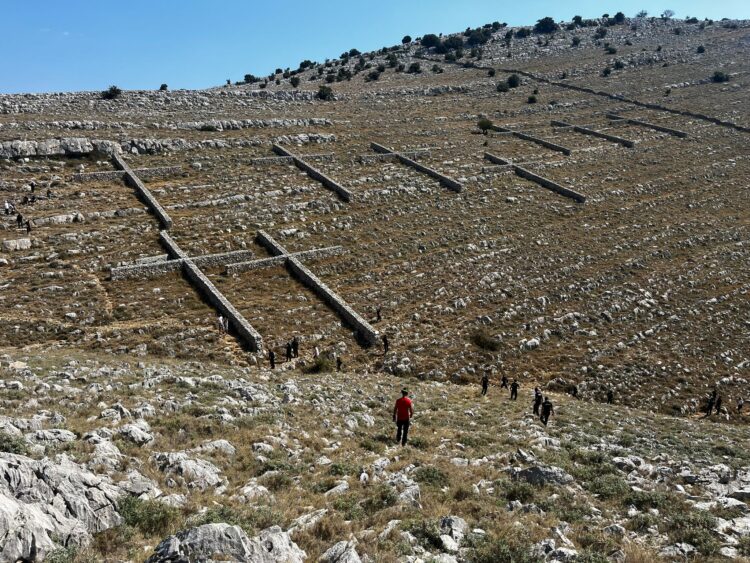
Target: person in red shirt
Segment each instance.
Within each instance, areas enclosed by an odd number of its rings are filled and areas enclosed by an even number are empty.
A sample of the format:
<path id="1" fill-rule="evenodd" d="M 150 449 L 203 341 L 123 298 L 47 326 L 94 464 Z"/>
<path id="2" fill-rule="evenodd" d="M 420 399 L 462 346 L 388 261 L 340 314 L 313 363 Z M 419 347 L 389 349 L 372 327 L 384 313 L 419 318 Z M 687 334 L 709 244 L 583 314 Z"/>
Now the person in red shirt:
<path id="1" fill-rule="evenodd" d="M 402 397 L 396 401 L 393 413 L 393 419 L 397 426 L 396 443 L 401 442 L 402 446 L 406 446 L 408 432 L 410 424 L 410 420 L 414 412 L 413 403 L 408 397 L 408 392 L 405 388 L 401 390 Z"/>

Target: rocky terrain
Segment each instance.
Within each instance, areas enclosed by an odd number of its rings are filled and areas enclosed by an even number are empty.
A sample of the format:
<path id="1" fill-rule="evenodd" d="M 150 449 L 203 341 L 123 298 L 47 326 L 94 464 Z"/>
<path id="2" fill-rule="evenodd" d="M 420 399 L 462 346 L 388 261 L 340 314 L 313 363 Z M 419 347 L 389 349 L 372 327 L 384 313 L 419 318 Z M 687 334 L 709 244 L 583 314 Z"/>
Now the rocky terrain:
<path id="1" fill-rule="evenodd" d="M 348 52 L 336 59 L 208 90 L 0 95 L 0 196 L 17 210 L 0 216 L 0 477 L 0 559 L 11 561 L 466 561 L 666 561 L 738 559 L 750 555 L 748 414 L 735 405 L 750 394 L 750 269 L 748 53 L 750 22 L 615 18 L 564 23 L 550 34 L 495 24 L 434 40 L 426 37 L 371 53 Z M 391 404 L 405 384 L 418 406 L 409 447 L 392 443 Z M 530 413 L 531 389 L 538 384 L 552 398 L 557 412 L 546 428 Z M 521 382 L 521 399 L 511 402 L 498 385 L 502 374 Z M 704 418 L 705 402 L 715 388 L 724 407 Z M 285 345 L 294 336 L 301 342 L 299 357 L 284 361 Z M 492 372 L 489 397 L 480 398 L 477 384 L 485 371 Z M 217 328 L 218 314 L 230 318 L 229 331 Z"/>

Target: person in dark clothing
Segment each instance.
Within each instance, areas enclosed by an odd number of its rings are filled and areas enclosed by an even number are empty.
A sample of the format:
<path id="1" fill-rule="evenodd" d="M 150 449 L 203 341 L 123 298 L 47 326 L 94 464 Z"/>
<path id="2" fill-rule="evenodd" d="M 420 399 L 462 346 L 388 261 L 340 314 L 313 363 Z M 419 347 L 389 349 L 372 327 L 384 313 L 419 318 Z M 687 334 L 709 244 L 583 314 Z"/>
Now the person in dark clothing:
<path id="1" fill-rule="evenodd" d="M 275 369 L 275 353 L 273 350 L 269 350 L 268 357 L 271 369 Z"/>
<path id="2" fill-rule="evenodd" d="M 410 426 L 410 420 L 414 412 L 413 403 L 408 397 L 408 392 L 406 389 L 402 389 L 401 394 L 401 398 L 396 401 L 393 413 L 393 421 L 397 424 L 396 443 L 400 442 L 402 446 L 405 446 L 407 442 L 408 431 Z"/>
<path id="3" fill-rule="evenodd" d="M 722 397 L 720 396 L 718 396 L 716 400 L 715 406 L 715 410 L 716 414 L 720 414 L 722 403 Z"/>
<path id="4" fill-rule="evenodd" d="M 518 392 L 518 390 L 520 386 L 516 380 L 514 379 L 510 387 L 510 399 L 513 400 L 517 400 Z"/>
<path id="5" fill-rule="evenodd" d="M 286 345 L 286 360 L 287 362 L 291 361 L 293 354 L 291 341 L 288 341 Z"/>
<path id="6" fill-rule="evenodd" d="M 27 234 L 31 232 L 32 230 L 31 224 L 30 220 L 27 220 L 26 223 L 26 230 Z"/>
<path id="7" fill-rule="evenodd" d="M 376 318 L 377 322 L 380 322 L 382 319 L 382 314 L 381 316 L 382 310 L 380 306 L 379 305 L 376 309 Z"/>
<path id="8" fill-rule="evenodd" d="M 548 422 L 550 416 L 554 414 L 554 409 L 552 404 L 548 397 L 545 397 L 543 402 L 541 406 L 541 414 L 540 419 L 542 423 L 546 426 Z"/>
<path id="9" fill-rule="evenodd" d="M 18 228 L 21 228 L 23 224 L 23 218 L 22 214 L 18 213 L 16 219 Z"/>
<path id="10" fill-rule="evenodd" d="M 508 388 L 508 379 L 506 375 L 503 375 L 501 379 L 501 383 L 500 388 Z"/>
<path id="11" fill-rule="evenodd" d="M 292 349 L 293 357 L 296 358 L 299 356 L 299 337 L 295 336 L 292 341 Z"/>
<path id="12" fill-rule="evenodd" d="M 713 410 L 716 400 L 716 392 L 714 389 L 714 391 L 709 397 L 706 409 L 705 417 L 710 416 Z"/>
<path id="13" fill-rule="evenodd" d="M 384 334 L 382 337 L 383 348 L 384 350 L 384 354 L 387 354 L 389 350 L 389 343 L 387 335 Z"/>
<path id="14" fill-rule="evenodd" d="M 541 391 L 538 387 L 535 387 L 534 392 L 533 414 L 539 416 L 540 414 L 540 408 L 542 404 L 543 398 Z"/>
<path id="15" fill-rule="evenodd" d="M 612 389 L 608 389 L 607 394 L 607 404 L 613 404 L 614 396 L 613 390 Z"/>
<path id="16" fill-rule="evenodd" d="M 336 359 L 336 365 L 337 371 L 341 372 L 341 368 L 343 364 L 343 362 L 340 356 L 337 356 Z"/>
<path id="17" fill-rule="evenodd" d="M 578 394 L 578 389 L 577 385 L 572 385 L 571 389 L 570 390 L 570 394 L 575 398 L 577 398 Z"/>
<path id="18" fill-rule="evenodd" d="M 742 410 L 744 405 L 744 399 L 740 397 L 737 402 L 737 412 L 740 413 L 741 413 Z"/>
<path id="19" fill-rule="evenodd" d="M 35 181 L 31 181 L 30 183 L 31 193 L 35 193 L 36 183 Z"/>
<path id="20" fill-rule="evenodd" d="M 482 388 L 481 395 L 484 396 L 487 394 L 488 387 L 489 383 L 489 376 L 487 372 L 485 372 L 482 378 L 481 382 Z"/>

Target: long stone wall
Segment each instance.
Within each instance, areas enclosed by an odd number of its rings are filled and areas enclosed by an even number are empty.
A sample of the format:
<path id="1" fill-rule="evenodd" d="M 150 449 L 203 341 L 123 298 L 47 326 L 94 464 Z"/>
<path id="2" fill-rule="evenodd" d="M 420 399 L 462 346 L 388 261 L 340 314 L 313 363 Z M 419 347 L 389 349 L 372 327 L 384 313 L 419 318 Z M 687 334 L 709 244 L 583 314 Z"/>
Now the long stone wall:
<path id="1" fill-rule="evenodd" d="M 125 172 L 126 176 L 126 182 L 133 187 L 144 202 L 157 217 L 164 228 L 169 229 L 172 225 L 172 220 L 156 199 L 122 158 L 119 154 L 114 154 L 113 159 L 116 166 Z"/>
<path id="2" fill-rule="evenodd" d="M 572 151 L 568 148 L 562 146 L 547 140 L 536 137 L 522 132 L 504 128 L 502 127 L 493 125 L 492 129 L 497 132 L 505 133 L 509 133 L 521 139 L 529 141 L 562 153 L 569 156 Z"/>
<path id="3" fill-rule="evenodd" d="M 148 279 L 162 276 L 166 274 L 180 271 L 183 263 L 179 260 L 167 260 L 159 262 L 138 264 L 130 266 L 124 266 L 110 269 L 110 279 L 113 281 L 119 281 L 131 279 Z"/>
<path id="4" fill-rule="evenodd" d="M 673 135 L 681 138 L 685 138 L 688 136 L 685 132 L 671 128 L 665 127 L 660 125 L 631 118 L 623 117 L 616 114 L 609 113 L 605 116 L 614 121 L 621 122 L 623 121 L 629 124 L 637 125 Z"/>
<path id="5" fill-rule="evenodd" d="M 282 255 L 250 261 L 227 264 L 225 272 L 228 276 L 243 272 L 277 266 L 283 265 L 286 260 L 286 255 Z M 339 255 L 344 253 L 343 247 L 339 246 L 334 246 L 320 249 L 316 249 L 294 253 L 294 255 L 300 259 L 314 259 Z"/>
<path id="6" fill-rule="evenodd" d="M 375 142 L 371 142 L 371 148 L 379 153 L 386 154 L 393 154 L 404 164 L 413 168 L 436 179 L 445 187 L 456 192 L 461 192 L 463 188 L 461 184 L 451 178 L 440 173 L 433 169 L 419 163 L 403 155 Z"/>
<path id="7" fill-rule="evenodd" d="M 333 191 L 342 199 L 347 202 L 351 201 L 353 197 L 351 192 L 300 158 L 283 148 L 277 144 L 272 144 L 273 150 L 278 154 L 285 157 L 291 157 L 295 165 L 300 169 L 306 172 L 310 177 L 319 182 L 329 189 Z"/>
<path id="8" fill-rule="evenodd" d="M 484 155 L 485 159 L 499 165 L 507 165 L 511 167 L 517 175 L 540 185 L 559 194 L 572 199 L 579 203 L 583 203 L 587 200 L 584 195 L 574 191 L 548 179 L 540 176 L 507 160 L 485 152 Z"/>
<path id="9" fill-rule="evenodd" d="M 379 338 L 378 332 L 363 318 L 350 307 L 347 303 L 316 276 L 298 259 L 277 242 L 267 233 L 261 230 L 257 236 L 259 243 L 266 247 L 273 256 L 286 258 L 286 264 L 292 274 L 316 293 L 341 317 L 343 321 L 355 330 L 360 339 L 371 345 L 376 343 Z"/>
<path id="10" fill-rule="evenodd" d="M 169 255 L 161 255 L 153 257 L 147 257 L 139 259 L 136 264 L 112 268 L 110 274 L 111 280 L 138 279 L 146 279 L 156 277 L 170 272 L 177 271 L 182 267 L 180 259 L 169 259 Z M 255 256 L 251 250 L 240 250 L 223 253 L 211 254 L 192 258 L 193 263 L 200 267 L 218 267 L 237 262 L 244 262 Z"/>
<path id="11" fill-rule="evenodd" d="M 71 176 L 71 181 L 79 183 L 94 181 L 106 181 L 123 180 L 126 176 L 125 170 L 116 170 L 114 171 L 103 171 L 87 173 L 76 173 Z M 137 177 L 147 179 L 160 178 L 175 175 L 182 172 L 182 166 L 168 166 L 166 167 L 142 168 L 133 170 L 139 176 Z"/>
<path id="12" fill-rule="evenodd" d="M 598 131 L 588 128 L 576 125 L 574 125 L 561 121 L 555 120 L 551 120 L 551 125 L 558 127 L 565 127 L 572 128 L 573 130 L 582 134 L 593 136 L 607 140 L 611 142 L 617 143 L 629 148 L 634 147 L 634 142 L 630 140 Z"/>
<path id="13" fill-rule="evenodd" d="M 230 325 L 242 342 L 246 344 L 252 351 L 260 351 L 262 347 L 262 337 L 223 295 L 187 255 L 183 252 L 166 231 L 161 231 L 161 240 L 171 257 L 182 264 L 183 272 L 188 279 L 209 302 L 212 306 L 228 319 Z"/>

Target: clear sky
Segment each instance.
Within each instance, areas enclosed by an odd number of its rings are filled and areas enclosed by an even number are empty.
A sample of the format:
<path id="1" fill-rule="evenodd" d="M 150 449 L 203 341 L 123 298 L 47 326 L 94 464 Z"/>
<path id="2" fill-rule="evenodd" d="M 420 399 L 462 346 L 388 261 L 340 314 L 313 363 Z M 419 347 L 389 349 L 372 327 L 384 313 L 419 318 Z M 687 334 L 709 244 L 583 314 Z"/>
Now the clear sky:
<path id="1" fill-rule="evenodd" d="M 678 17 L 750 18 L 750 0 L 524 0 L 380 0 L 364 2 L 337 0 L 1 0 L 0 33 L 5 55 L 0 72 L 0 93 L 55 91 L 101 90 L 113 84 L 125 89 L 154 89 L 166 82 L 170 88 L 203 88 L 241 79 L 247 73 L 263 76 L 277 68 L 295 67 L 304 59 L 318 61 L 333 58 L 352 48 L 367 51 L 399 43 L 405 34 L 417 37 L 427 33 L 450 33 L 496 21 L 528 26 L 544 16 L 568 20 L 577 14 L 587 18 L 623 11 L 628 17 L 645 8 L 652 16 L 672 8 Z"/>

